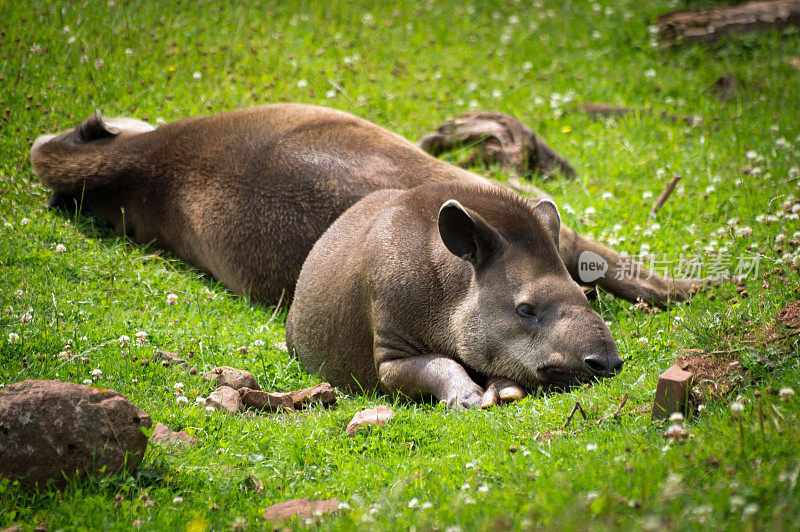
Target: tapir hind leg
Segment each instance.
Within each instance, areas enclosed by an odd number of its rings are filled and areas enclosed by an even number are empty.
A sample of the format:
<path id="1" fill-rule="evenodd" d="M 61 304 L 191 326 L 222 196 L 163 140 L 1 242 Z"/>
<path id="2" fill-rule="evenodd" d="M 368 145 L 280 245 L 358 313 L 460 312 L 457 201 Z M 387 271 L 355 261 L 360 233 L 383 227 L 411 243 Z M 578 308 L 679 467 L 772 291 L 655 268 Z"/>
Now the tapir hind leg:
<path id="1" fill-rule="evenodd" d="M 614 295 L 630 301 L 643 301 L 654 306 L 665 307 L 670 303 L 687 299 L 694 293 L 715 284 L 720 284 L 725 279 L 715 278 L 691 279 L 680 279 L 665 277 L 648 270 L 642 265 L 597 242 L 585 237 L 562 225 L 559 236 L 559 253 L 573 279 L 580 284 L 595 284 Z M 604 261 L 608 268 L 602 276 L 595 280 L 587 281 L 587 271 L 581 272 L 580 265 L 582 261 L 595 259 Z"/>

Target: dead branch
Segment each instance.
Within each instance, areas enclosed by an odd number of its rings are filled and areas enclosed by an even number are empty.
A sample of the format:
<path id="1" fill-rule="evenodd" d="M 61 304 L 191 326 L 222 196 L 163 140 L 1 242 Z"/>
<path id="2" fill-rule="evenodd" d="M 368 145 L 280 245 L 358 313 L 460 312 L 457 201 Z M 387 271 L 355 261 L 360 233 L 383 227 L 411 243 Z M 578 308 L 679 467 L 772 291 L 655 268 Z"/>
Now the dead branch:
<path id="1" fill-rule="evenodd" d="M 562 431 L 568 427 L 572 419 L 576 412 L 580 412 L 584 419 L 584 420 L 588 420 L 588 417 L 577 400 L 561 429 Z"/>
<path id="2" fill-rule="evenodd" d="M 664 189 L 656 201 L 652 208 L 647 221 L 648 226 L 652 223 L 656 215 L 670 197 L 678 182 L 681 178 L 680 174 L 673 177 L 666 185 Z"/>
<path id="3" fill-rule="evenodd" d="M 636 108 L 596 103 L 582 102 L 578 104 L 578 108 L 587 114 L 593 119 L 613 117 L 622 117 L 627 115 L 644 116 L 654 115 L 653 110 L 648 107 L 642 108 Z M 673 114 L 665 112 L 662 112 L 657 115 L 672 122 L 683 122 L 690 126 L 694 126 L 698 125 L 702 122 L 702 118 L 698 116 L 682 115 Z"/>
<path id="4" fill-rule="evenodd" d="M 800 24 L 800 0 L 772 0 L 768 1 L 758 1 L 735 5 L 709 8 L 682 10 L 661 15 L 655 23 L 662 46 L 669 46 L 683 42 L 712 42 L 729 33 L 741 33 L 781 28 Z"/>
<path id="5" fill-rule="evenodd" d="M 472 166 L 479 162 L 487 164 L 498 164 L 504 172 L 524 177 L 528 172 L 537 172 L 547 177 L 557 168 L 567 177 L 574 177 L 576 172 L 572 165 L 556 152 L 540 138 L 527 125 L 507 114 L 492 112 L 471 112 L 459 116 L 441 125 L 436 132 L 426 135 L 417 143 L 420 148 L 435 156 L 447 151 L 464 147 L 474 149 L 473 154 L 465 161 L 464 166 Z"/>

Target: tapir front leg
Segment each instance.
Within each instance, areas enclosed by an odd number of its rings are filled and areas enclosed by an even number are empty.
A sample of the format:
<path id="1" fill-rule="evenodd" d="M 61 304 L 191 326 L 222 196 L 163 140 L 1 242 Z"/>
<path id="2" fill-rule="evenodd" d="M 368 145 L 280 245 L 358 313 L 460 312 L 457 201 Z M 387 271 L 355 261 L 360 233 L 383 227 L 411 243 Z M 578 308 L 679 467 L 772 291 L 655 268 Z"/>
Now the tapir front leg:
<path id="1" fill-rule="evenodd" d="M 590 252 L 602 258 L 608 266 L 604 274 L 593 282 L 614 295 L 634 302 L 641 300 L 655 306 L 664 307 L 670 302 L 680 301 L 688 298 L 695 292 L 711 285 L 720 283 L 721 279 L 677 279 L 662 276 L 648 270 L 641 264 L 620 256 L 617 252 L 597 242 L 585 237 L 562 225 L 559 236 L 559 253 L 573 279 L 580 284 L 590 284 L 581 278 L 580 265 L 581 260 L 592 260 L 592 255 L 580 256 L 586 252 Z"/>
<path id="2" fill-rule="evenodd" d="M 379 354 L 378 377 L 385 391 L 393 395 L 400 393 L 412 399 L 434 396 L 439 401 L 445 403 L 448 408 L 463 409 L 479 406 L 484 392 L 482 388 L 471 379 L 462 365 L 450 358 L 438 354 L 418 355 L 396 352 L 383 352 Z"/>

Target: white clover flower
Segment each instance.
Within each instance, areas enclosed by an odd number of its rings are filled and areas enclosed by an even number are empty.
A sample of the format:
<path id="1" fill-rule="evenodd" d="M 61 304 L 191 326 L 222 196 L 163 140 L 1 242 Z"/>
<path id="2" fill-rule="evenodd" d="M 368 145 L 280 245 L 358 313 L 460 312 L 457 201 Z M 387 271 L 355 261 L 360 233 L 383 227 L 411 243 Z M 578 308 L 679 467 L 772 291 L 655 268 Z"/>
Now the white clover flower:
<path id="1" fill-rule="evenodd" d="M 789 143 L 784 137 L 781 137 L 776 140 L 775 145 L 777 149 L 786 149 L 790 148 L 790 144 Z"/>
<path id="2" fill-rule="evenodd" d="M 63 244 L 57 244 L 55 247 L 55 252 L 58 253 L 62 253 L 66 252 L 66 246 Z"/>
<path id="3" fill-rule="evenodd" d="M 782 400 L 787 401 L 793 398 L 795 394 L 793 388 L 789 387 L 782 387 L 779 392 L 779 394 Z"/>
<path id="4" fill-rule="evenodd" d="M 651 69 L 646 70 L 644 74 L 647 79 L 650 80 L 654 79 L 657 75 L 655 70 L 651 68 Z"/>
<path id="5" fill-rule="evenodd" d="M 465 468 L 468 469 L 473 469 L 475 468 L 475 464 L 472 462 L 468 462 L 465 464 Z"/>
<path id="6" fill-rule="evenodd" d="M 684 417 L 682 413 L 676 411 L 671 414 L 669 420 L 670 422 L 676 424 L 685 422 L 684 421 Z"/>
<path id="7" fill-rule="evenodd" d="M 747 159 L 752 160 L 756 159 L 758 157 L 758 153 L 757 152 L 753 150 L 750 150 L 746 152 L 746 155 Z"/>
<path id="8" fill-rule="evenodd" d="M 754 515 L 759 512 L 758 511 L 759 509 L 758 504 L 754 503 L 748 503 L 744 508 L 742 512 L 744 518 L 745 517 L 749 517 Z"/>
<path id="9" fill-rule="evenodd" d="M 168 305 L 172 306 L 176 304 L 178 300 L 178 296 L 177 295 L 173 293 L 169 293 L 166 298 L 166 301 Z"/>
<path id="10" fill-rule="evenodd" d="M 193 74 L 193 79 L 196 80 L 200 80 L 202 77 L 202 73 L 198 71 L 195 71 Z"/>
<path id="11" fill-rule="evenodd" d="M 198 405 L 204 405 L 206 402 L 206 398 L 202 397 L 203 396 L 198 396 L 197 398 L 196 396 L 195 403 Z"/>
<path id="12" fill-rule="evenodd" d="M 188 398 L 185 396 L 181 395 L 176 398 L 176 403 L 179 404 L 188 404 Z"/>
<path id="13" fill-rule="evenodd" d="M 126 48 L 125 50 L 125 54 L 128 56 L 130 56 L 134 55 L 134 50 L 130 48 Z"/>
<path id="14" fill-rule="evenodd" d="M 253 342 L 253 346 L 256 347 L 261 347 L 265 345 L 265 342 L 262 340 L 258 339 L 254 341 Z"/>
<path id="15" fill-rule="evenodd" d="M 84 385 L 88 385 L 92 384 L 92 380 L 90 379 L 84 379 L 83 382 Z"/>
<path id="16" fill-rule="evenodd" d="M 126 347 L 129 345 L 130 341 L 130 337 L 126 335 L 122 335 L 118 340 L 120 344 L 122 347 Z"/>
<path id="17" fill-rule="evenodd" d="M 483 493 L 487 493 L 489 490 L 488 486 L 486 484 L 482 484 L 477 488 L 479 492 Z"/>
<path id="18" fill-rule="evenodd" d="M 711 185 L 707 187 L 706 186 L 705 192 L 706 194 L 710 194 L 716 191 L 716 190 L 715 186 Z"/>
<path id="19" fill-rule="evenodd" d="M 594 207 L 587 207 L 584 212 L 585 215 L 587 216 L 591 216 L 595 215 L 596 211 Z"/>
<path id="20" fill-rule="evenodd" d="M 336 95 L 337 94 L 335 90 L 333 89 L 331 89 L 327 91 L 325 95 L 327 99 L 333 99 Z"/>
<path id="21" fill-rule="evenodd" d="M 613 194 L 611 192 L 605 191 L 601 196 L 601 198 L 604 200 L 608 200 L 612 198 L 613 198 Z"/>
<path id="22" fill-rule="evenodd" d="M 650 191 L 645 191 L 644 193 L 643 191 L 642 198 L 645 199 L 649 199 L 653 197 L 653 193 Z"/>
<path id="23" fill-rule="evenodd" d="M 492 97 L 497 98 L 501 98 L 502 96 L 502 92 L 498 89 L 494 89 L 492 92 Z"/>
<path id="24" fill-rule="evenodd" d="M 731 410 L 733 414 L 740 414 L 744 412 L 744 406 L 742 403 L 738 402 L 733 402 L 731 405 Z"/>
<path id="25" fill-rule="evenodd" d="M 138 331 L 135 335 L 138 344 L 143 344 L 147 341 L 147 337 L 148 335 L 146 332 L 142 331 Z"/>
<path id="26" fill-rule="evenodd" d="M 588 443 L 585 448 L 586 448 L 587 451 L 593 451 L 597 450 L 598 446 L 596 443 Z"/>
<path id="27" fill-rule="evenodd" d="M 526 72 L 531 70 L 533 66 L 533 64 L 531 61 L 527 61 L 523 63 L 522 66 L 523 71 L 527 71 Z"/>
<path id="28" fill-rule="evenodd" d="M 26 217 L 25 217 L 20 220 L 20 225 L 23 226 L 27 226 L 30 222 L 30 220 Z"/>
<path id="29" fill-rule="evenodd" d="M 303 79 L 301 79 L 297 81 L 296 86 L 299 88 L 303 88 L 308 86 L 308 84 L 307 80 Z"/>
<path id="30" fill-rule="evenodd" d="M 101 378 L 103 372 L 98 367 L 91 372 L 92 379 L 97 380 Z"/>
<path id="31" fill-rule="evenodd" d="M 173 387 L 175 392 L 179 395 L 183 395 L 182 394 L 184 388 L 184 384 L 180 382 L 176 382 Z"/>
<path id="32" fill-rule="evenodd" d="M 16 333 L 12 332 L 8 334 L 8 342 L 10 343 L 14 343 L 18 341 L 19 339 L 19 335 Z"/>
<path id="33" fill-rule="evenodd" d="M 637 339 L 637 341 L 638 343 L 644 346 L 647 346 L 649 343 L 649 339 L 646 337 L 641 337 Z"/>
<path id="34" fill-rule="evenodd" d="M 183 498 L 179 496 L 177 496 L 173 499 L 172 503 L 176 505 L 181 504 L 184 502 Z"/>
<path id="35" fill-rule="evenodd" d="M 419 504 L 419 499 L 417 498 L 412 498 L 408 503 L 408 508 L 416 508 Z"/>
<path id="36" fill-rule="evenodd" d="M 752 234 L 752 228 L 748 226 L 742 226 L 744 227 L 737 228 L 735 232 L 736 236 L 739 237 L 749 238 Z"/>
<path id="37" fill-rule="evenodd" d="M 214 412 L 215 410 L 215 408 L 213 406 L 209 405 L 204 409 L 208 412 Z"/>
<path id="38" fill-rule="evenodd" d="M 599 496 L 597 492 L 588 492 L 586 495 L 586 501 L 589 502 L 596 500 Z"/>

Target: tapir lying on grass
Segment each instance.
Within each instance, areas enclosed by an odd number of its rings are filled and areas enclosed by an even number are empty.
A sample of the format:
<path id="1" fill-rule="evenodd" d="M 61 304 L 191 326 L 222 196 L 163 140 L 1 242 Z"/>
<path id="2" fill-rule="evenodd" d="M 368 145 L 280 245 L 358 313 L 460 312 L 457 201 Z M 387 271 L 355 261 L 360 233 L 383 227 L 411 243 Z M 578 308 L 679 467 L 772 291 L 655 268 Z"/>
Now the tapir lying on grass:
<path id="1" fill-rule="evenodd" d="M 369 122 L 336 110 L 297 104 L 279 104 L 181 120 L 155 129 L 135 119 L 103 119 L 97 112 L 74 129 L 36 139 L 31 151 L 32 166 L 39 178 L 55 192 L 49 204 L 82 205 L 140 243 L 152 242 L 210 273 L 234 291 L 268 303 L 292 299 L 302 265 L 317 240 L 344 211 L 365 200 L 319 243 L 305 272 L 302 303 L 291 313 L 289 338 L 306 364 L 341 385 L 357 381 L 365 388 L 379 385 L 387 392 L 401 391 L 408 395 L 431 394 L 454 405 L 475 403 L 479 388 L 463 371 L 519 380 L 524 385 L 558 383 L 613 374 L 621 363 L 606 325 L 588 306 L 576 283 L 581 253 L 591 251 L 608 264 L 608 270 L 595 282 L 619 297 L 664 305 L 670 299 L 684 299 L 701 281 L 668 279 L 636 268 L 618 276 L 625 264 L 617 253 L 560 225 L 556 208 L 547 202 L 525 201 L 479 176 L 430 156 L 403 138 Z M 364 269 L 356 284 L 347 268 L 355 264 Z M 436 380 L 457 380 L 450 388 L 432 384 Z M 392 272 L 377 285 L 369 275 Z M 354 255 L 356 249 L 370 251 L 370 261 Z M 355 246 L 358 234 L 374 247 Z M 338 279 L 351 284 L 326 291 Z M 299 315 L 301 307 L 314 315 L 306 319 Z M 326 286 L 325 290 L 311 294 L 311 286 Z M 339 329 L 350 318 L 350 330 Z M 360 346 L 358 353 L 340 350 Z"/>

